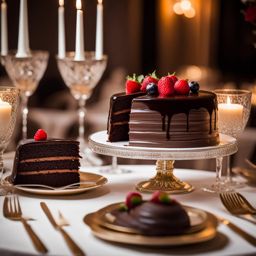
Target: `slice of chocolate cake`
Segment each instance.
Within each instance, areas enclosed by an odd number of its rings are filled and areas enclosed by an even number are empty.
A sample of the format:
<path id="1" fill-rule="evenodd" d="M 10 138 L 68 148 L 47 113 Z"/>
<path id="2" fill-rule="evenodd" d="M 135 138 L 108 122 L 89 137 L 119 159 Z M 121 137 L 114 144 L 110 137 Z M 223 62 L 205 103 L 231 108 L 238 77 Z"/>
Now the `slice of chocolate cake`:
<path id="1" fill-rule="evenodd" d="M 111 97 L 110 101 L 110 105 L 109 112 L 107 129 L 108 133 L 108 139 L 110 142 L 125 141 L 129 140 L 129 123 L 132 100 L 137 97 L 144 95 L 146 94 L 142 92 L 127 94 L 124 92 L 122 93 L 115 94 Z"/>
<path id="2" fill-rule="evenodd" d="M 80 161 L 79 150 L 79 142 L 71 140 L 67 140 L 53 139 L 37 141 L 31 139 L 23 142 L 17 147 L 12 176 L 12 180 L 14 184 L 41 184 L 56 187 L 64 186 L 70 184 L 76 183 L 80 181 L 79 174 Z"/>

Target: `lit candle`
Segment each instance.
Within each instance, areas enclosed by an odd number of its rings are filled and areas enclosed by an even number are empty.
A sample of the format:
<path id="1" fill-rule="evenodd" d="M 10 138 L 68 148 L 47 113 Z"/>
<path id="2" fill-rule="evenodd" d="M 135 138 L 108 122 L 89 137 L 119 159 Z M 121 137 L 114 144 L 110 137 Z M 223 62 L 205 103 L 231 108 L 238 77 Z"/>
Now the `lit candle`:
<path id="1" fill-rule="evenodd" d="M 64 13 L 64 0 L 59 0 L 58 17 L 58 57 L 61 59 L 65 58 L 65 30 Z"/>
<path id="2" fill-rule="evenodd" d="M 12 109 L 11 105 L 7 102 L 3 101 L 0 98 L 0 129 L 1 129 L 7 125 L 8 125 L 11 118 L 11 109 Z"/>
<path id="3" fill-rule="evenodd" d="M 16 56 L 21 58 L 26 57 L 30 55 L 29 42 L 28 24 L 27 5 L 27 0 L 20 0 L 20 7 L 19 22 L 19 26 L 18 45 L 18 50 Z"/>
<path id="4" fill-rule="evenodd" d="M 83 15 L 81 0 L 77 0 L 76 3 L 77 14 L 76 21 L 76 40 L 75 55 L 74 59 L 77 61 L 85 60 L 84 59 L 84 36 L 83 19 Z"/>
<path id="5" fill-rule="evenodd" d="M 1 4 L 1 54 L 2 56 L 6 56 L 8 53 L 8 38 L 7 21 L 7 5 L 5 1 L 6 0 L 3 0 Z"/>
<path id="6" fill-rule="evenodd" d="M 97 16 L 96 33 L 96 47 L 95 45 L 96 50 L 94 51 L 96 51 L 95 56 L 96 54 L 96 59 L 102 59 L 103 51 L 103 6 L 102 1 L 104 0 L 98 0 L 97 9 Z"/>
<path id="7" fill-rule="evenodd" d="M 230 98 L 228 97 L 227 99 L 227 103 L 222 103 L 218 104 L 218 119 L 219 127 L 236 127 L 240 125 L 241 125 L 243 116 L 243 106 L 239 104 L 234 104 L 230 102 Z"/>

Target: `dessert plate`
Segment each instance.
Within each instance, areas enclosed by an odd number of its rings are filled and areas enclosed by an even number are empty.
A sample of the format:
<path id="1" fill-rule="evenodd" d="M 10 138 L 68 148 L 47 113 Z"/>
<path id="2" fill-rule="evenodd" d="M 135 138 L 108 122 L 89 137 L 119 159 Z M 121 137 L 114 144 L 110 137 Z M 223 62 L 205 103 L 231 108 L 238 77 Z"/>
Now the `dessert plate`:
<path id="1" fill-rule="evenodd" d="M 218 222 L 217 218 L 212 214 L 202 210 L 196 208 L 185 206 L 185 209 L 188 211 L 192 225 L 191 229 L 187 232 L 183 234 L 178 235 L 166 236 L 147 236 L 139 234 L 136 230 L 116 225 L 107 217 L 109 213 L 119 207 L 120 203 L 116 203 L 108 206 L 94 213 L 89 214 L 84 217 L 84 221 L 91 229 L 94 235 L 97 237 L 107 241 L 129 244 L 148 246 L 173 246 L 198 243 L 212 239 L 216 236 L 217 230 L 216 230 Z"/>
<path id="2" fill-rule="evenodd" d="M 85 172 L 80 172 L 80 183 L 72 184 L 70 186 L 58 187 L 54 187 L 46 186 L 38 184 L 31 184 L 13 185 L 17 190 L 25 192 L 34 194 L 47 195 L 70 195 L 77 194 L 90 190 L 98 188 L 102 186 L 107 183 L 107 178 L 101 175 L 93 173 Z M 10 184 L 10 176 L 5 177 L 5 181 L 8 181 Z"/>

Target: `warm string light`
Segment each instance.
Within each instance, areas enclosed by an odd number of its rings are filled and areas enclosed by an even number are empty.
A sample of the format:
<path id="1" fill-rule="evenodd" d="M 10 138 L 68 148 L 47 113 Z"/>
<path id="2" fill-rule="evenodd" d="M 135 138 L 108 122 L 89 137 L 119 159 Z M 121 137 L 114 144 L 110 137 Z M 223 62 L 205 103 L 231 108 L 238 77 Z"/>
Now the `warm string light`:
<path id="1" fill-rule="evenodd" d="M 180 0 L 180 1 L 175 3 L 173 7 L 173 11 L 177 14 L 179 15 L 183 15 L 188 18 L 192 18 L 194 17 L 196 13 L 195 10 L 192 5 L 190 1 L 191 0 Z"/>

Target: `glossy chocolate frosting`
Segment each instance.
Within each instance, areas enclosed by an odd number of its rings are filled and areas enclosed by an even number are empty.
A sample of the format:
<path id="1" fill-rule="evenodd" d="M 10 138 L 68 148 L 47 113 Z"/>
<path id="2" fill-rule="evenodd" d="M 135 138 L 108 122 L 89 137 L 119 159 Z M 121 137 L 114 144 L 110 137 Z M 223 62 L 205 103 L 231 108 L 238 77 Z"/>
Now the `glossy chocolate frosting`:
<path id="1" fill-rule="evenodd" d="M 130 145 L 135 146 L 162 147 L 197 147 L 218 145 L 219 141 L 219 138 L 217 126 L 217 99 L 214 93 L 206 91 L 201 91 L 197 94 L 193 94 L 182 96 L 179 95 L 165 98 L 145 96 L 133 99 L 129 127 L 130 131 L 129 135 Z"/>
<path id="2" fill-rule="evenodd" d="M 113 212 L 116 218 L 115 220 L 115 224 L 123 226 L 132 228 L 138 231 L 142 234 L 150 236 L 156 236 L 175 235 L 183 233 L 190 227 L 190 221 L 187 213 L 183 207 L 176 201 L 172 201 L 171 204 L 164 204 L 156 203 L 148 201 L 143 203 L 127 212 L 117 211 Z"/>

